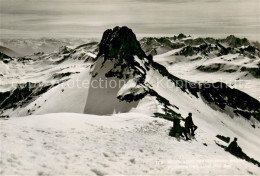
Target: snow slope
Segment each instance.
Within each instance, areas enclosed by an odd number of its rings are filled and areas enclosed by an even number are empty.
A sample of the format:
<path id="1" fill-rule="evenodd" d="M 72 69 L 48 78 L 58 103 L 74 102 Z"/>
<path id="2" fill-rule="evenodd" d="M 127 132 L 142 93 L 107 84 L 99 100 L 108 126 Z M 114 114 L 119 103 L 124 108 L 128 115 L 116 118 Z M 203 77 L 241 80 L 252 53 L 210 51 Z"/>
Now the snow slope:
<path id="1" fill-rule="evenodd" d="M 184 117 L 186 117 L 188 112 L 192 112 L 194 121 L 199 127 L 206 126 L 206 129 L 202 130 L 202 134 L 212 136 L 211 141 L 214 141 L 214 137 L 218 134 L 231 137 L 238 137 L 240 147 L 250 156 L 254 156 L 256 160 L 260 160 L 259 154 L 257 155 L 260 144 L 259 136 L 258 135 L 260 131 L 259 122 L 255 121 L 250 122 L 246 119 L 240 116 L 234 116 L 232 117 L 219 110 L 214 110 L 204 102 L 202 98 L 198 98 L 181 90 L 170 81 L 164 77 L 156 70 L 151 68 L 147 73 L 146 78 L 146 85 L 163 97 L 167 97 L 170 103 L 175 106 L 174 111 Z M 85 113 L 87 108 L 91 107 L 92 113 L 100 114 L 104 113 L 109 114 L 132 111 L 133 112 L 140 112 L 139 116 L 144 116 L 141 114 L 151 115 L 156 112 L 161 112 L 163 107 L 153 96 L 146 96 L 146 98 L 133 104 L 124 102 L 117 104 L 111 95 L 106 92 L 106 89 L 93 89 L 91 95 L 89 92 L 91 88 L 87 87 L 77 87 L 75 82 L 85 82 L 83 81 L 93 79 L 90 74 L 90 70 L 86 70 L 80 74 L 75 76 L 68 82 L 63 83 L 53 88 L 31 103 L 27 106 L 16 110 L 10 115 L 16 117 L 25 116 L 31 113 L 36 114 L 42 114 L 68 112 Z M 114 97 L 119 90 L 117 89 L 112 89 L 112 94 Z M 257 126 L 256 128 L 252 128 L 251 123 Z M 104 72 L 103 71 L 98 74 L 102 76 Z M 115 108 L 119 108 L 118 112 Z M 87 104 L 89 100 L 91 103 Z M 75 85 L 71 87 L 70 85 Z"/>
<path id="2" fill-rule="evenodd" d="M 165 66 L 170 73 L 178 77 L 194 82 L 200 82 L 202 83 L 207 82 L 211 83 L 218 82 L 223 82 L 230 86 L 230 87 L 238 89 L 242 91 L 259 100 L 260 100 L 260 83 L 259 79 L 252 76 L 246 72 L 241 72 L 240 70 L 244 65 L 248 68 L 257 68 L 257 65 L 260 61 L 259 59 L 250 59 L 247 57 L 241 56 L 238 54 L 231 54 L 219 57 L 215 57 L 210 59 L 203 57 L 200 59 L 196 60 L 197 56 L 189 57 L 182 56 L 178 56 L 174 55 L 181 50 L 179 49 L 175 49 L 160 55 L 156 55 L 154 58 L 155 61 Z M 217 71 L 211 72 L 203 72 L 197 69 L 198 67 L 205 66 L 213 67 L 220 64 L 223 65 L 221 69 Z M 232 72 L 228 72 L 228 70 L 232 70 Z"/>
<path id="3" fill-rule="evenodd" d="M 0 121 L 1 127 L 0 133 L 1 139 L 1 154 L 0 171 L 1 175 L 99 175 L 195 175 L 260 175 L 260 168 L 243 160 L 238 159 L 217 146 L 214 141 L 215 140 L 221 143 L 215 136 L 221 129 L 217 132 L 214 124 L 196 121 L 196 123 L 199 127 L 195 140 L 188 142 L 183 141 L 179 142 L 174 138 L 168 136 L 169 129 L 173 123 L 165 120 L 134 113 L 119 114 L 111 116 L 102 116 L 78 114 L 66 113 L 59 114 L 52 114 L 14 118 L 7 121 Z"/>
<path id="4" fill-rule="evenodd" d="M 95 57 L 95 55 L 92 48 L 80 48 L 76 49 L 68 47 L 61 47 L 60 50 L 47 54 L 42 53 L 28 56 L 19 58 L 13 58 L 10 62 L 6 63 L 0 61 L 0 92 L 10 91 L 18 85 L 29 82 L 34 83 L 51 83 L 60 82 L 69 78 L 75 74 L 77 74 L 85 70 L 89 66 L 91 61 L 87 63 L 86 60 L 90 60 Z"/>

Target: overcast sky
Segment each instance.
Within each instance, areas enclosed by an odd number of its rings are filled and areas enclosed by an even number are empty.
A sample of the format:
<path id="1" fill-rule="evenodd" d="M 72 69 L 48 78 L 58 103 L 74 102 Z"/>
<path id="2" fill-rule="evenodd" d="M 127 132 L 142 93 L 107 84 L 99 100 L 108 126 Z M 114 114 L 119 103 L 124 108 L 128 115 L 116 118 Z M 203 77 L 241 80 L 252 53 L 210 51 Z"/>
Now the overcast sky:
<path id="1" fill-rule="evenodd" d="M 172 35 L 181 33 L 205 36 L 224 36 L 230 34 L 236 34 L 240 36 L 245 36 L 255 40 L 260 40 L 260 0 L 0 0 L 0 10 L 1 38 L 30 38 L 53 37 L 101 37 L 103 31 L 108 28 L 112 28 L 117 25 L 125 25 L 133 29 L 135 33 L 140 36 L 147 35 Z"/>

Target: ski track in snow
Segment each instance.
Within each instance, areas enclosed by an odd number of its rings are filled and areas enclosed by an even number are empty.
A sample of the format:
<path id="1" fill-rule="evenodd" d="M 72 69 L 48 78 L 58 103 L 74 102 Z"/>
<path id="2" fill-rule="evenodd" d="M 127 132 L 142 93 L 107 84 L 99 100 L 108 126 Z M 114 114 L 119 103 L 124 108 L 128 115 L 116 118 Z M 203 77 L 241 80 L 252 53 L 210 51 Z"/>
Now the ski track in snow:
<path id="1" fill-rule="evenodd" d="M 195 139 L 189 142 L 183 141 L 179 141 L 174 138 L 167 136 L 172 123 L 163 119 L 153 118 L 145 115 L 134 113 L 119 114 L 111 116 L 101 116 L 66 113 L 60 113 L 37 116 L 32 116 L 15 118 L 5 121 L 0 121 L 1 125 L 1 151 L 0 174 L 3 175 L 96 175 L 100 176 L 109 174 L 114 175 L 216 175 L 248 175 L 249 173 L 260 174 L 260 169 L 256 166 L 247 162 L 236 158 L 217 146 L 214 141 L 214 137 L 207 133 L 205 128 L 199 129 Z M 208 146 L 203 146 L 204 142 Z"/>

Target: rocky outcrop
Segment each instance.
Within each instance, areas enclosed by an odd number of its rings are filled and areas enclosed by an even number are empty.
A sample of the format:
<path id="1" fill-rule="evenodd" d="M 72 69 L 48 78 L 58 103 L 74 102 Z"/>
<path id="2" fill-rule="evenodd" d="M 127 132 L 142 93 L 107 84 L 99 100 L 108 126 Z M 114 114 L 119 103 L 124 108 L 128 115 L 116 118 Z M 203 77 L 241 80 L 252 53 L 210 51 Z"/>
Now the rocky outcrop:
<path id="1" fill-rule="evenodd" d="M 3 61 L 4 63 L 8 63 L 12 60 L 13 60 L 11 57 L 5 54 L 0 52 L 0 61 Z"/>
<path id="2" fill-rule="evenodd" d="M 99 45 L 99 51 L 97 57 L 99 57 L 104 54 L 105 59 L 114 58 L 118 58 L 118 59 L 122 58 L 127 59 L 130 63 L 132 58 L 135 55 L 139 57 L 139 58 L 143 58 L 147 56 L 146 55 L 142 49 L 140 44 L 137 40 L 135 35 L 132 30 L 124 26 L 125 27 L 118 27 L 118 26 L 113 29 L 114 30 L 110 29 L 106 30 L 103 34 L 103 36 Z"/>
<path id="3" fill-rule="evenodd" d="M 217 49 L 218 48 L 214 45 L 209 44 L 205 43 L 203 44 L 202 44 L 198 46 L 190 46 L 190 45 L 183 47 L 180 51 L 175 54 L 176 55 L 187 56 L 185 57 L 190 56 L 191 56 L 199 54 L 206 56 L 212 52 L 212 51 L 216 51 Z"/>
<path id="4" fill-rule="evenodd" d="M 146 69 L 148 69 L 148 66 L 151 61 L 152 57 L 146 55 L 142 49 L 140 44 L 132 30 L 126 27 L 118 27 L 118 26 L 113 29 L 109 29 L 104 32 L 101 41 L 99 45 L 99 51 L 96 60 L 100 58 L 104 58 L 103 64 L 104 63 L 109 60 L 113 62 L 114 65 L 113 68 L 106 73 L 106 77 L 116 77 L 121 79 L 123 78 L 127 79 L 132 76 L 139 75 L 143 80 L 145 79 Z M 140 62 L 135 59 L 135 57 L 139 58 Z M 143 63 L 145 67 L 142 66 Z"/>
<path id="5" fill-rule="evenodd" d="M 229 36 L 225 39 L 220 40 L 223 42 L 225 42 L 230 46 L 235 48 L 239 47 L 246 46 L 250 45 L 250 43 L 248 39 L 244 38 L 240 39 L 240 38 L 233 36 L 235 35 L 231 35 Z"/>
<path id="6" fill-rule="evenodd" d="M 234 113 L 238 115 L 244 116 L 245 118 L 249 119 L 253 117 L 260 121 L 260 102 L 252 97 L 241 91 L 236 89 L 233 89 L 229 87 L 224 83 L 218 82 L 214 83 L 207 83 L 201 84 L 200 91 L 199 91 L 206 101 L 210 103 L 213 103 L 223 110 L 227 107 L 231 107 L 232 108 Z"/>
<path id="7" fill-rule="evenodd" d="M 10 91 L 6 92 L 0 92 L 0 110 L 8 109 L 12 108 L 16 108 L 24 105 L 31 102 L 33 99 L 40 95 L 44 93 L 52 87 L 57 86 L 55 85 L 46 85 L 39 83 L 31 83 L 30 82 L 23 84 L 19 84 L 16 88 Z"/>
<path id="8" fill-rule="evenodd" d="M 161 54 L 168 51 L 173 49 L 177 49 L 181 48 L 185 46 L 185 44 L 180 42 L 174 42 L 173 43 L 174 39 L 173 37 L 162 37 L 158 38 L 152 37 L 146 37 L 140 40 L 140 41 L 142 48 L 146 53 L 155 56 L 153 55 Z"/>

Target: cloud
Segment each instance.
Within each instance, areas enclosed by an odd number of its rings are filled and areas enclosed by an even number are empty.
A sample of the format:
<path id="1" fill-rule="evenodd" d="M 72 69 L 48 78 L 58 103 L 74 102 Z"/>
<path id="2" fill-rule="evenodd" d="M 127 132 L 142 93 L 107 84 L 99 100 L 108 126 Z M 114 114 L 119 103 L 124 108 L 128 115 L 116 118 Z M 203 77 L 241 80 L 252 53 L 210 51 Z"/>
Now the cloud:
<path id="1" fill-rule="evenodd" d="M 33 36 L 43 37 L 47 33 L 60 35 L 79 34 L 85 36 L 91 33 L 102 33 L 106 28 L 118 25 L 128 25 L 135 31 L 142 34 L 149 33 L 163 34 L 170 33 L 174 34 L 182 32 L 186 32 L 198 34 L 211 34 L 234 33 L 254 33 L 259 36 L 259 19 L 259 0 L 246 1 L 238 0 L 203 0 L 199 1 L 191 0 L 108 0 L 18 0 L 0 0 L 1 30 L 1 37 L 12 37 L 12 31 L 16 30 L 21 31 L 21 35 L 26 31 L 31 31 Z"/>

